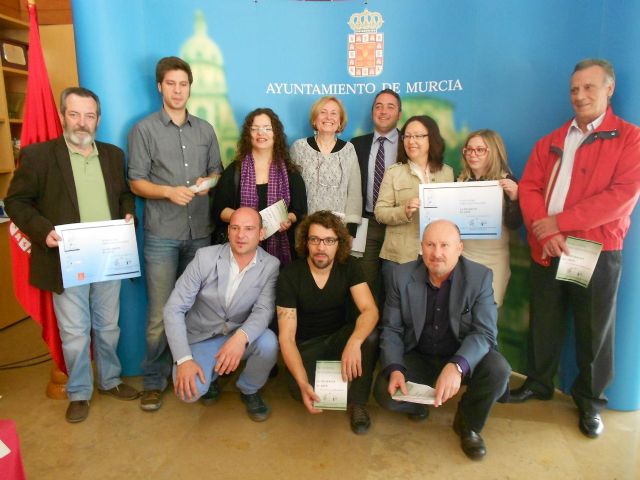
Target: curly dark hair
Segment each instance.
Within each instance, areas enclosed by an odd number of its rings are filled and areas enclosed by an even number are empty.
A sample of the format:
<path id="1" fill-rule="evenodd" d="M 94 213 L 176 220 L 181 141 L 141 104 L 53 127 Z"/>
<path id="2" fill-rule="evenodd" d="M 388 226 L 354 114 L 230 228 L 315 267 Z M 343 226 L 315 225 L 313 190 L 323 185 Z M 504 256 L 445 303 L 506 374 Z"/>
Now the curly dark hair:
<path id="1" fill-rule="evenodd" d="M 350 253 L 349 232 L 341 219 L 331 212 L 327 210 L 322 210 L 307 216 L 297 227 L 295 237 L 296 237 L 295 244 L 296 251 L 300 257 L 308 257 L 308 233 L 311 225 L 316 224 L 334 231 L 338 239 L 338 248 L 336 254 L 335 260 L 340 263 L 346 262 Z"/>
<path id="2" fill-rule="evenodd" d="M 257 108 L 249 113 L 245 118 L 242 128 L 241 134 L 237 144 L 236 153 L 234 159 L 237 168 L 240 168 L 240 164 L 248 154 L 252 152 L 251 135 L 251 129 L 255 117 L 262 115 L 268 116 L 271 122 L 274 137 L 273 156 L 273 160 L 279 162 L 283 162 L 288 172 L 294 172 L 299 171 L 293 163 L 290 157 L 287 140 L 283 125 L 278 116 L 271 108 Z"/>
<path id="3" fill-rule="evenodd" d="M 409 118 L 405 123 L 400 132 L 401 140 L 408 125 L 413 122 L 419 122 L 427 129 L 429 142 L 428 161 L 429 167 L 434 171 L 439 171 L 443 168 L 444 158 L 445 144 L 436 121 L 431 117 L 424 115 L 417 115 Z M 404 148 L 404 141 L 399 141 L 398 144 L 397 163 L 408 163 L 408 157 Z"/>

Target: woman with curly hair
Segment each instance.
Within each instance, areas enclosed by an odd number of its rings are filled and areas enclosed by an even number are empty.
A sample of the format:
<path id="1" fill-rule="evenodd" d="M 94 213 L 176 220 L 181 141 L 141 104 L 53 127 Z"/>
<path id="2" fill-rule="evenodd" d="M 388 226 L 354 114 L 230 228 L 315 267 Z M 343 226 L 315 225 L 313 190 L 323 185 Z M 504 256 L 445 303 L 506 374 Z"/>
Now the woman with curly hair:
<path id="1" fill-rule="evenodd" d="M 283 199 L 288 209 L 287 221 L 281 223 L 280 230 L 262 242 L 263 248 L 281 261 L 281 266 L 288 265 L 294 254 L 294 225 L 307 214 L 307 202 L 304 181 L 290 160 L 284 128 L 278 116 L 270 108 L 258 108 L 249 113 L 245 118 L 234 161 L 224 171 L 216 189 L 213 211 L 214 219 L 218 225 L 213 243 L 225 241 L 224 237 L 231 215 L 237 208 L 247 206 L 259 211 Z"/>

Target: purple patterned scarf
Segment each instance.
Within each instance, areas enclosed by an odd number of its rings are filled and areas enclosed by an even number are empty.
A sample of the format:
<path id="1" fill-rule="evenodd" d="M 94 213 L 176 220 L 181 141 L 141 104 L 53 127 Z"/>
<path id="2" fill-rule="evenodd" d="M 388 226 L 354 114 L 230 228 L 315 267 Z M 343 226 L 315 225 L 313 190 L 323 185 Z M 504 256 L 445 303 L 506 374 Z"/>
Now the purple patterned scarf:
<path id="1" fill-rule="evenodd" d="M 283 161 L 279 161 L 273 160 L 269 169 L 269 176 L 267 190 L 267 205 L 269 206 L 283 198 L 288 209 L 290 202 L 290 195 L 288 175 Z M 240 186 L 240 206 L 247 206 L 258 210 L 258 199 L 254 161 L 252 154 L 248 154 L 241 163 Z M 291 253 L 289 240 L 286 231 L 284 232 L 277 232 L 262 243 L 267 252 L 279 259 L 281 263 L 281 267 L 288 265 L 291 261 Z"/>

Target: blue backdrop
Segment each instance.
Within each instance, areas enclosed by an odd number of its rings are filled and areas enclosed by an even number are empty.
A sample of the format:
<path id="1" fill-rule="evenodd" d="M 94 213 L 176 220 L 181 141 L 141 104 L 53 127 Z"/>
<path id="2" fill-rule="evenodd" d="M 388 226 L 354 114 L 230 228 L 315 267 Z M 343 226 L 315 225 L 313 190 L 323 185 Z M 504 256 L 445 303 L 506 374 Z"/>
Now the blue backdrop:
<path id="1" fill-rule="evenodd" d="M 345 105 L 350 118 L 343 139 L 371 129 L 369 114 L 374 92 L 391 85 L 402 95 L 406 115 L 419 111 L 432 114 L 443 128 L 449 153 L 446 161 L 457 169 L 459 160 L 457 149 L 468 131 L 486 127 L 499 131 L 505 139 L 514 173 L 519 177 L 534 142 L 572 116 L 567 86 L 573 65 L 584 57 L 606 57 L 614 63 L 618 75 L 613 105 L 619 115 L 640 124 L 640 97 L 632 86 L 640 84 L 637 49 L 640 35 L 634 20 L 640 17 L 640 8 L 636 2 L 620 0 L 563 0 L 512 1 L 380 0 L 331 2 L 280 0 L 136 0 L 72 0 L 80 84 L 97 92 L 104 104 L 99 139 L 127 148 L 127 133 L 135 122 L 161 106 L 154 78 L 155 64 L 160 57 L 180 54 L 194 66 L 195 81 L 189 109 L 210 119 L 223 141 L 223 153 L 228 156 L 245 114 L 259 106 L 270 106 L 281 116 L 290 140 L 309 135 L 308 114 L 312 102 L 324 93 L 337 93 Z M 619 409 L 640 409 L 640 361 L 635 350 L 640 338 L 640 325 L 633 319 L 640 306 L 636 292 L 640 286 L 637 212 L 625 248 L 625 263 L 619 300 L 616 354 L 616 379 L 609 391 L 611 407 Z M 357 34 L 348 24 L 352 16 L 366 10 L 379 13 L 383 22 L 376 32 L 383 35 L 382 72 L 376 76 L 352 76 L 348 70 L 349 35 Z M 124 281 L 121 312 L 122 335 L 120 349 L 125 375 L 139 374 L 144 345 L 145 293 L 143 280 Z M 509 296 L 500 320 L 521 339 L 506 339 L 516 346 L 522 346 L 527 323 L 526 246 L 512 251 L 520 251 Z M 565 382 L 573 376 L 571 360 L 562 365 Z M 362 22 L 374 18 L 359 16 Z"/>

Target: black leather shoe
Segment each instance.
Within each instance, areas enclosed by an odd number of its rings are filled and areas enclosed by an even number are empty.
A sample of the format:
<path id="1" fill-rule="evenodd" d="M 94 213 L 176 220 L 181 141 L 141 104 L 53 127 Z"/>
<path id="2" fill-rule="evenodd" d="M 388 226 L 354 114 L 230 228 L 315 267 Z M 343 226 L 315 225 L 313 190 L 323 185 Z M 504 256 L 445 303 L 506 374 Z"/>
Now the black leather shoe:
<path id="1" fill-rule="evenodd" d="M 350 404 L 348 407 L 348 412 L 350 419 L 350 426 L 352 431 L 356 434 L 365 434 L 370 427 L 371 422 L 367 411 L 363 405 L 357 404 Z"/>
<path id="2" fill-rule="evenodd" d="M 553 393 L 549 395 L 544 395 L 537 392 L 528 387 L 526 383 L 520 387 L 510 391 L 507 403 L 522 403 L 532 399 L 545 400 L 549 400 L 553 397 Z"/>
<path id="3" fill-rule="evenodd" d="M 212 405 L 218 401 L 220 397 L 221 390 L 217 377 L 216 380 L 212 381 L 207 392 L 200 397 L 200 401 L 202 404 L 207 406 Z"/>
<path id="4" fill-rule="evenodd" d="M 580 412 L 579 427 L 581 432 L 586 436 L 590 438 L 597 438 L 602 434 L 604 429 L 604 425 L 600 414 L 596 413 L 592 413 Z"/>
<path id="5" fill-rule="evenodd" d="M 246 407 L 247 413 L 250 419 L 256 422 L 261 422 L 266 420 L 270 417 L 271 409 L 263 400 L 259 392 L 252 394 L 245 394 L 241 393 L 240 397 Z"/>
<path id="6" fill-rule="evenodd" d="M 415 413 L 409 413 L 408 416 L 409 420 L 413 421 L 414 422 L 422 422 L 427 420 L 429 416 L 429 411 L 427 407 L 421 405 L 419 406 L 420 410 Z"/>
<path id="7" fill-rule="evenodd" d="M 454 431 L 460 436 L 461 442 L 461 448 L 468 458 L 475 460 L 481 460 L 486 454 L 486 448 L 483 440 L 480 434 L 469 428 L 465 423 L 458 409 L 455 416 L 453 427 Z"/>

